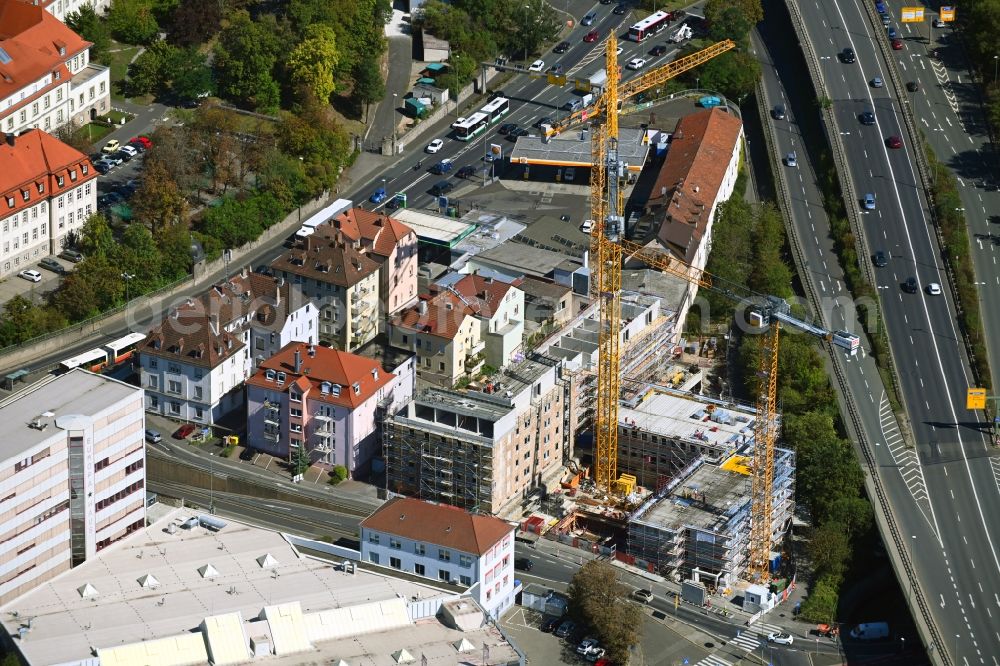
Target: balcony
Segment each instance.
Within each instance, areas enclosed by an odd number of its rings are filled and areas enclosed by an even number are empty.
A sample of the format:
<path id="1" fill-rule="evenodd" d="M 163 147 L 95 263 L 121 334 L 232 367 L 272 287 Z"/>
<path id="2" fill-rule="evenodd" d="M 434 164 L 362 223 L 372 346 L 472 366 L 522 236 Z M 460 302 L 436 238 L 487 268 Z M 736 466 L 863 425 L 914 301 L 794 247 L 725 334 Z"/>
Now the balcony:
<path id="1" fill-rule="evenodd" d="M 486 345 L 485 341 L 482 340 L 469 347 L 466 351 L 467 356 L 472 356 L 481 352 L 485 349 Z"/>
<path id="2" fill-rule="evenodd" d="M 263 433 L 263 437 L 266 441 L 273 442 L 278 442 L 280 438 L 280 432 L 275 430 L 265 430 Z"/>

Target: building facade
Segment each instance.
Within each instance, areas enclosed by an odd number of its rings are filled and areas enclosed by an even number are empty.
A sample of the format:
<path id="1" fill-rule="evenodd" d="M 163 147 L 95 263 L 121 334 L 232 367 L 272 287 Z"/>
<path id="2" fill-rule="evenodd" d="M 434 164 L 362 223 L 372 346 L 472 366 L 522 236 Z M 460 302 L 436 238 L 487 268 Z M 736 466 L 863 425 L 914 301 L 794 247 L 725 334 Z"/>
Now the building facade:
<path id="1" fill-rule="evenodd" d="M 57 254 L 65 247 L 70 234 L 79 232 L 86 220 L 96 210 L 97 188 L 97 173 L 87 156 L 40 130 L 30 130 L 19 136 L 8 133 L 0 147 L 0 230 L 0 278 L 17 273 L 51 254 Z"/>
<path id="2" fill-rule="evenodd" d="M 348 352 L 302 343 L 292 343 L 265 362 L 247 382 L 248 446 L 288 460 L 298 451 L 305 451 L 312 462 L 346 466 L 351 478 L 360 478 L 368 475 L 374 457 L 381 452 L 377 432 L 387 406 L 391 405 L 397 377 L 386 370 L 375 360 Z"/>
<path id="3" fill-rule="evenodd" d="M 61 21 L 65 21 L 67 15 L 78 11 L 87 6 L 91 7 L 98 15 L 102 15 L 110 8 L 111 0 L 23 0 L 36 5 L 40 5 Z"/>
<path id="4" fill-rule="evenodd" d="M 475 512 L 501 515 L 516 514 L 521 501 L 537 488 L 554 488 L 557 484 L 567 441 L 567 387 L 558 372 L 560 364 L 552 359 L 541 357 L 526 360 L 495 376 L 479 390 L 460 391 L 434 388 L 420 391 L 409 404 L 386 420 L 384 448 L 386 457 L 388 490 L 432 501 L 444 502 Z"/>
<path id="5" fill-rule="evenodd" d="M 0 130 L 11 135 L 33 128 L 51 132 L 69 123 L 82 125 L 110 110 L 110 69 L 89 61 L 90 44 L 61 22 L 60 18 L 36 3 L 19 0 L 0 0 L 0 54 L 6 57 L 0 57 Z M 67 7 L 83 4 L 80 0 L 59 0 L 63 5 L 63 12 Z"/>
<path id="6" fill-rule="evenodd" d="M 0 405 L 0 441 L 4 442 L 0 475 L 0 530 L 4 536 L 0 542 L 0 603 L 5 603 L 61 573 L 93 557 L 99 551 L 145 525 L 145 472 L 143 390 L 78 368 L 63 375 L 51 377 L 5 399 Z"/>
<path id="7" fill-rule="evenodd" d="M 452 506 L 427 502 L 410 498 L 392 498 L 361 522 L 361 557 L 363 561 L 418 576 L 453 583 L 467 590 L 490 616 L 497 619 L 514 604 L 514 526 L 494 517 L 472 514 Z"/>

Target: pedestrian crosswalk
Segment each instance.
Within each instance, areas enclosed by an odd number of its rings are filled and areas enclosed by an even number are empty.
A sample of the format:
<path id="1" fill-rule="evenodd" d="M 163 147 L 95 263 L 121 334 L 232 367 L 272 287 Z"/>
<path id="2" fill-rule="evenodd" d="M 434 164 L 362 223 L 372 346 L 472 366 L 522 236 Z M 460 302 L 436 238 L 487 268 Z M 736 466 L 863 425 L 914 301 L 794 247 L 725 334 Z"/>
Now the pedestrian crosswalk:
<path id="1" fill-rule="evenodd" d="M 749 652 L 757 649 L 760 645 L 762 641 L 766 640 L 768 634 L 782 631 L 782 627 L 768 623 L 762 623 L 758 622 L 749 627 L 739 630 L 739 634 L 729 641 L 730 645 L 737 646 Z"/>
<path id="2" fill-rule="evenodd" d="M 731 662 L 729 662 L 715 655 L 709 655 L 695 664 L 694 666 L 732 666 Z"/>

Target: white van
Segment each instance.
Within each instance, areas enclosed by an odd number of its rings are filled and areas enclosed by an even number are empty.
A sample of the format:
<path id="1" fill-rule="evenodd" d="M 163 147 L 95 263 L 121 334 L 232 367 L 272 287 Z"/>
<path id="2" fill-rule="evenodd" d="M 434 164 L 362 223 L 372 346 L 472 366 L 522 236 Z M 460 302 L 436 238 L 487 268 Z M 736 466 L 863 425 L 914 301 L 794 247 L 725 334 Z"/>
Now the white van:
<path id="1" fill-rule="evenodd" d="M 850 634 L 851 638 L 858 640 L 874 640 L 888 638 L 889 634 L 889 627 L 887 622 L 874 622 L 872 623 L 861 623 L 851 629 Z"/>

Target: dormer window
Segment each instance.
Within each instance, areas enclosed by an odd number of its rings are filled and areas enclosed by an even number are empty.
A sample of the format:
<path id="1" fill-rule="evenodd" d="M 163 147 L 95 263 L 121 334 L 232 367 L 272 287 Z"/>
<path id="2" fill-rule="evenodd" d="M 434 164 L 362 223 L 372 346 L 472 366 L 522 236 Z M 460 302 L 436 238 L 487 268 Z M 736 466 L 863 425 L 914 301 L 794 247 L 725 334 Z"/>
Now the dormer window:
<path id="1" fill-rule="evenodd" d="M 83 164 L 82 166 L 81 164 L 81 170 L 83 175 L 87 175 L 88 173 L 88 166 L 87 164 Z"/>
<path id="2" fill-rule="evenodd" d="M 60 176 L 57 176 L 57 183 L 59 187 L 63 187 L 64 185 L 64 178 L 62 175 L 58 175 Z"/>
<path id="3" fill-rule="evenodd" d="M 267 381 L 274 381 L 276 377 L 276 372 L 272 369 L 268 369 L 265 373 L 265 377 Z"/>
<path id="4" fill-rule="evenodd" d="M 43 194 L 45 190 L 44 183 L 40 182 L 39 181 L 36 185 L 37 191 L 39 195 Z"/>
<path id="5" fill-rule="evenodd" d="M 286 379 L 287 376 L 285 372 L 278 372 L 277 375 L 277 379 L 278 383 L 283 383 L 287 380 Z"/>
<path id="6" fill-rule="evenodd" d="M 321 394 L 326 395 L 331 392 L 331 382 L 322 382 L 320 386 Z"/>
<path id="7" fill-rule="evenodd" d="M 360 384 L 359 382 L 355 382 L 352 386 L 352 387 L 356 396 L 360 394 Z"/>
<path id="8" fill-rule="evenodd" d="M 30 198 L 30 194 L 29 190 L 23 190 L 22 193 L 23 200 L 24 202 L 28 202 Z"/>
<path id="9" fill-rule="evenodd" d="M 376 381 L 378 380 L 378 369 L 374 368 L 371 371 L 373 379 Z"/>
<path id="10" fill-rule="evenodd" d="M 15 200 L 13 196 L 9 196 L 5 199 L 7 199 L 7 203 L 9 208 L 13 208 L 15 204 Z"/>
<path id="11" fill-rule="evenodd" d="M 76 171 L 75 169 L 70 169 L 69 172 L 70 176 L 70 180 L 74 182 L 77 180 L 77 176 Z"/>
<path id="12" fill-rule="evenodd" d="M 333 397 L 339 397 L 341 390 L 341 385 L 337 384 L 333 384 L 331 387 L 331 393 Z"/>
<path id="13" fill-rule="evenodd" d="M 57 70 L 58 71 L 54 71 L 53 74 L 55 80 L 60 80 L 61 78 L 61 72 Z"/>
<path id="14" fill-rule="evenodd" d="M 65 56 L 66 54 L 66 50 L 65 46 L 60 46 L 59 49 L 59 55 L 61 56 Z"/>

